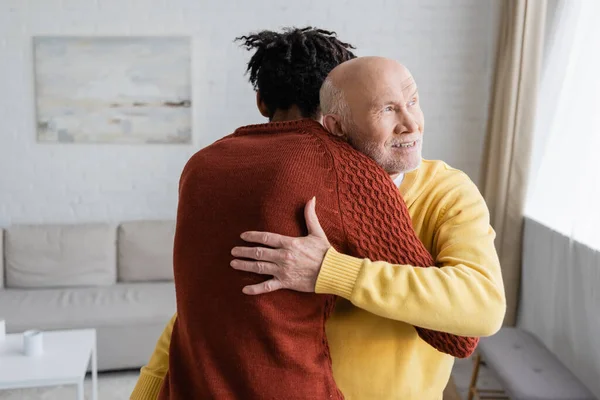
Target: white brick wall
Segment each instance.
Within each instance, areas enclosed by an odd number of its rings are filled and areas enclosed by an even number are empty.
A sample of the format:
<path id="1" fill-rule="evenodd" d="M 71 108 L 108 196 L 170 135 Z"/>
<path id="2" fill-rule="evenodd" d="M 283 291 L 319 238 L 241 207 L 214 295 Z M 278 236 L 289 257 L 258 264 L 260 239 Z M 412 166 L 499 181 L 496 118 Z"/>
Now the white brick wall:
<path id="1" fill-rule="evenodd" d="M 337 0 L 333 1 L 301 0 L 286 2 L 279 0 L 234 1 L 166 0 L 0 0 L 0 226 L 16 223 L 65 222 L 175 217 L 178 178 L 185 161 L 198 149 L 229 133 L 237 126 L 262 121 L 255 109 L 253 91 L 243 73 L 249 54 L 231 42 L 234 37 L 257 29 L 312 25 L 338 31 L 340 38 L 357 45 L 359 55 L 384 55 L 402 60 L 413 72 L 419 85 L 426 118 L 425 157 L 443 159 L 468 173 L 477 182 L 484 137 L 500 0 Z M 147 35 L 182 34 L 193 36 L 193 103 L 194 144 L 189 146 L 38 144 L 35 139 L 32 51 L 32 35 Z"/>

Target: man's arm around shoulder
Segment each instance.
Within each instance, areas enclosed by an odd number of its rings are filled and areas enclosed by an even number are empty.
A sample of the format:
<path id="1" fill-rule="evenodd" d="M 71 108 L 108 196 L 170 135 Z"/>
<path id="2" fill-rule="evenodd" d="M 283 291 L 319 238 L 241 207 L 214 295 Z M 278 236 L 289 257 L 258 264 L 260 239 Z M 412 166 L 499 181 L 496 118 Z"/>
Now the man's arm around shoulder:
<path id="1" fill-rule="evenodd" d="M 457 171 L 454 177 L 458 182 L 451 194 L 441 197 L 443 204 L 439 216 L 426 227 L 434 237 L 432 248 L 438 268 L 419 268 L 408 265 L 396 265 L 379 261 L 374 262 L 367 259 L 360 259 L 341 254 L 331 248 L 323 262 L 316 286 L 317 293 L 336 294 L 349 300 L 359 307 L 383 317 L 405 322 L 413 325 L 463 336 L 490 336 L 500 329 L 504 316 L 506 305 L 500 265 L 494 245 L 495 234 L 489 223 L 489 211 L 476 186 L 463 174 Z"/>

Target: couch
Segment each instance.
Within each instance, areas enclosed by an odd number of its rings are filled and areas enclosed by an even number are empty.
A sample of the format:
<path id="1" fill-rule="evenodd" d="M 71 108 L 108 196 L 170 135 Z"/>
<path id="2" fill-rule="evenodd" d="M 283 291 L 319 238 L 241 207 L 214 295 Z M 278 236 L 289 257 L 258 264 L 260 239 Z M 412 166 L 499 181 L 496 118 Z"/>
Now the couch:
<path id="1" fill-rule="evenodd" d="M 0 231 L 0 318 L 5 320 L 8 333 L 34 329 L 48 330 L 80 328 L 96 328 L 99 371 L 138 368 L 146 363 L 160 334 L 176 309 L 172 264 L 174 221 L 132 221 L 119 224 L 100 223 L 61 225 L 14 225 Z"/>

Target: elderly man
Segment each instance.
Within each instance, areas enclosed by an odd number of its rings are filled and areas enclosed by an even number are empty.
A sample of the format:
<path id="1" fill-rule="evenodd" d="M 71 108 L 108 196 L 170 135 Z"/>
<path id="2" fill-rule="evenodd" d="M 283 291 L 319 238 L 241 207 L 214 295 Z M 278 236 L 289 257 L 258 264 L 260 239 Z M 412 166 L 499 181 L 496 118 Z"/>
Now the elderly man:
<path id="1" fill-rule="evenodd" d="M 486 206 L 476 187 L 466 175 L 441 162 L 421 160 L 423 121 L 416 84 L 408 70 L 397 62 L 381 58 L 361 58 L 343 63 L 332 71 L 320 92 L 324 126 L 331 134 L 344 139 L 377 162 L 394 180 L 404 197 L 417 235 L 434 258 L 435 268 L 418 268 L 414 266 L 361 259 L 342 254 L 331 247 L 314 214 L 307 212 L 307 225 L 315 227 L 306 237 L 287 237 L 272 233 L 248 232 L 241 237 L 246 241 L 266 245 L 269 251 L 242 246 L 233 249 L 232 254 L 245 260 L 235 259 L 231 264 L 234 269 L 272 275 L 272 279 L 245 287 L 244 293 L 255 295 L 285 289 L 339 295 L 337 306 L 326 327 L 336 383 L 348 399 L 439 399 L 450 374 L 453 358 L 437 351 L 420 339 L 413 325 L 463 336 L 484 336 L 493 334 L 501 325 L 505 309 L 503 288 L 499 265 L 493 244 L 494 236 Z M 143 369 L 143 375 L 160 377 L 168 358 L 168 344 L 172 326 L 167 326 L 148 368 Z"/>

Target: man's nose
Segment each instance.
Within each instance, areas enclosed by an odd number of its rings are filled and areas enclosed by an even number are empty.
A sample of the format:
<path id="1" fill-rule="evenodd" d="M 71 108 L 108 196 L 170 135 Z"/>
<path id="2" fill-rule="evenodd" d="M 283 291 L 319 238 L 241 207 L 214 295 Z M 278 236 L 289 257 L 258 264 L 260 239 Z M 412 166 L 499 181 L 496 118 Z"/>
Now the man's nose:
<path id="1" fill-rule="evenodd" d="M 407 109 L 403 109 L 399 114 L 399 119 L 397 127 L 397 133 L 402 134 L 408 134 L 415 133 L 419 131 L 419 125 L 414 117 Z"/>

